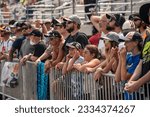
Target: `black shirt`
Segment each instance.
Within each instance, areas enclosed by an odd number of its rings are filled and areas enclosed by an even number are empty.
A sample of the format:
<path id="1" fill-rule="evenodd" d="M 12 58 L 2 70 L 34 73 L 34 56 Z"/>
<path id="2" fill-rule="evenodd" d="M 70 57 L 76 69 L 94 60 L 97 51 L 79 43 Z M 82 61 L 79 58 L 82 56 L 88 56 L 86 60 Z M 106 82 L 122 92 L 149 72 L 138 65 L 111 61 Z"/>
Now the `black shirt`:
<path id="1" fill-rule="evenodd" d="M 62 48 L 65 53 L 66 56 L 69 52 L 68 48 L 66 46 L 67 42 L 68 43 L 74 42 L 74 40 L 71 36 L 70 34 L 65 40 L 64 44 Z"/>
<path id="2" fill-rule="evenodd" d="M 41 42 L 39 43 L 35 45 L 34 46 L 33 44 L 34 48 L 32 52 L 33 56 L 38 57 L 39 57 L 44 53 L 46 49 L 46 45 L 45 45 Z"/>
<path id="3" fill-rule="evenodd" d="M 86 34 L 81 32 L 77 32 L 74 36 L 71 37 L 73 38 L 75 42 L 77 42 L 81 44 L 82 49 L 86 48 L 85 47 L 88 43 L 88 38 Z"/>

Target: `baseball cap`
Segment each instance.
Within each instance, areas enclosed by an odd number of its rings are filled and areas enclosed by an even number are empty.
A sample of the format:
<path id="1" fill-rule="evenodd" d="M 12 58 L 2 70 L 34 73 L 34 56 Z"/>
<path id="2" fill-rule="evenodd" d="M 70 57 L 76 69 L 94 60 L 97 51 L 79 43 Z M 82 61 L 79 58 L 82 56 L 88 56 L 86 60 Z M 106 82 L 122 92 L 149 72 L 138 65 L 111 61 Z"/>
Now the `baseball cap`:
<path id="1" fill-rule="evenodd" d="M 150 10 L 149 11 L 150 7 L 150 3 L 147 3 L 141 6 L 139 11 L 140 17 L 146 24 L 150 24 L 149 20 Z"/>
<path id="2" fill-rule="evenodd" d="M 24 22 L 16 22 L 12 25 L 10 25 L 10 28 L 14 28 L 21 29 L 27 28 L 27 24 Z"/>
<path id="3" fill-rule="evenodd" d="M 135 29 L 135 25 L 133 21 L 129 20 L 126 20 L 123 25 L 122 28 L 122 30 L 133 29 L 134 30 Z"/>
<path id="4" fill-rule="evenodd" d="M 48 37 L 56 37 L 61 38 L 62 36 L 61 35 L 58 31 L 54 30 L 50 32 L 47 34 L 43 36 Z"/>
<path id="5" fill-rule="evenodd" d="M 73 15 L 68 18 L 64 18 L 68 21 L 72 21 L 80 25 L 81 25 L 81 21 L 79 17 L 77 15 Z"/>
<path id="6" fill-rule="evenodd" d="M 126 20 L 123 25 L 122 28 L 124 36 L 125 35 L 129 32 L 131 31 L 135 31 L 135 25 L 133 21 L 131 20 Z"/>
<path id="7" fill-rule="evenodd" d="M 139 32 L 131 31 L 126 35 L 124 40 L 122 39 L 119 40 L 122 41 L 137 41 L 142 42 L 143 41 L 142 38 L 141 34 Z"/>
<path id="8" fill-rule="evenodd" d="M 125 21 L 124 15 L 123 17 L 122 14 L 106 14 L 107 19 L 111 19 L 115 20 L 117 24 L 121 27 L 122 27 L 122 26 Z"/>
<path id="9" fill-rule="evenodd" d="M 76 42 L 71 42 L 73 43 L 67 43 L 66 46 L 72 48 L 74 48 L 78 50 L 82 48 L 80 43 Z"/>
<path id="10" fill-rule="evenodd" d="M 0 31 L 7 32 L 5 33 L 10 33 L 11 31 L 11 29 L 7 26 L 2 26 L 1 28 L 0 26 Z"/>
<path id="11" fill-rule="evenodd" d="M 39 37 L 42 37 L 42 35 L 41 31 L 37 30 L 39 29 L 35 29 L 29 34 L 32 35 Z"/>
<path id="12" fill-rule="evenodd" d="M 118 43 L 119 43 L 119 39 L 120 39 L 118 34 L 115 32 L 110 32 L 105 36 L 101 37 L 101 39 L 105 39 L 110 41 L 114 41 Z"/>
<path id="13" fill-rule="evenodd" d="M 62 25 L 60 20 L 58 19 L 53 18 L 52 20 L 52 24 L 55 26 L 61 26 Z"/>

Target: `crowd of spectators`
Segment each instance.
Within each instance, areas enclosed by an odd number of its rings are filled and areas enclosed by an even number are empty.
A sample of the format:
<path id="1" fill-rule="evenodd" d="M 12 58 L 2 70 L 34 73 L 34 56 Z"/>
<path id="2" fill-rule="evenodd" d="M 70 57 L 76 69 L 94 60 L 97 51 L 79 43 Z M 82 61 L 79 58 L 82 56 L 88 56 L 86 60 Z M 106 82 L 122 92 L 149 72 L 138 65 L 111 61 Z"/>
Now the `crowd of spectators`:
<path id="1" fill-rule="evenodd" d="M 96 16 L 94 15 L 90 17 L 91 22 L 98 32 L 94 35 L 92 35 L 88 40 L 88 36 L 84 33 L 80 31 L 81 25 L 82 27 L 80 18 L 76 15 L 72 15 L 68 17 L 63 16 L 57 19 L 53 19 L 50 21 L 42 22 L 41 20 L 37 20 L 31 23 L 26 21 L 22 22 L 11 20 L 8 25 L 0 24 L 0 60 L 12 61 L 17 58 L 23 66 L 27 61 L 31 61 L 37 64 L 41 61 L 45 63 L 45 72 L 48 73 L 50 68 L 54 68 L 62 70 L 63 75 L 71 71 L 76 70 L 87 73 L 93 73 L 93 80 L 97 81 L 101 79 L 101 76 L 105 73 L 110 73 L 115 74 L 115 82 L 122 82 L 125 91 L 129 92 L 133 92 L 150 80 L 150 31 L 149 27 L 150 21 L 150 2 L 140 7 L 139 13 L 134 14 L 130 15 L 129 19 L 125 19 L 123 15 L 119 14 L 104 14 L 100 16 Z"/>

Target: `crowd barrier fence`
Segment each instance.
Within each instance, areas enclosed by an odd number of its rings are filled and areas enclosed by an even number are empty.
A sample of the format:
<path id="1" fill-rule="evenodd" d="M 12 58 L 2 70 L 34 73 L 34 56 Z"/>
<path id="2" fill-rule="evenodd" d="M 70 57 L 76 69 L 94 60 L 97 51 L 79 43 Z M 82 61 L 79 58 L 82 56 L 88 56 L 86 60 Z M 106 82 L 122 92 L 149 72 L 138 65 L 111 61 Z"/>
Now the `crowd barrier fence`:
<path id="1" fill-rule="evenodd" d="M 43 92 L 49 96 L 47 96 L 49 100 L 149 100 L 150 98 L 149 90 L 150 86 L 149 83 L 147 83 L 141 87 L 138 91 L 133 93 L 129 93 L 123 90 L 123 87 L 124 83 L 120 82 L 121 83 L 116 83 L 114 79 L 114 74 L 104 74 L 99 80 L 95 81 L 93 78 L 93 73 L 88 73 L 90 74 L 80 72 L 78 71 L 72 71 L 64 75 L 61 71 L 54 68 L 51 68 L 49 75 L 49 81 L 45 81 L 49 83 L 50 84 L 46 87 L 48 88 L 47 92 Z M 4 96 L 4 97 L 8 97 L 12 99 L 27 100 L 37 100 L 38 93 L 37 88 L 38 84 L 37 83 L 37 66 L 32 62 L 28 62 L 23 66 L 20 65 L 19 72 L 19 77 L 18 81 L 19 83 L 17 87 L 13 88 L 8 87 L 4 86 L 0 86 L 0 94 Z M 1 62 L 0 67 L 1 70 L 3 68 L 4 62 Z M 43 84 L 47 84 L 45 83 L 43 82 Z"/>

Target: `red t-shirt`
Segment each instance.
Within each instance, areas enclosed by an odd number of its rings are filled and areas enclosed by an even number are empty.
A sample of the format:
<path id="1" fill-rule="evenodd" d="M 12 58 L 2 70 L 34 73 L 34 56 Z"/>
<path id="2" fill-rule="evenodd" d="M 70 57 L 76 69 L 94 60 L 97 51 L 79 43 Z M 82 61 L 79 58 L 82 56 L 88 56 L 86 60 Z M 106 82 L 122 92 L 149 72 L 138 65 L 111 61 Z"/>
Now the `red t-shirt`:
<path id="1" fill-rule="evenodd" d="M 102 34 L 98 33 L 94 35 L 89 38 L 89 42 L 94 45 L 98 46 L 100 37 L 101 35 Z"/>

